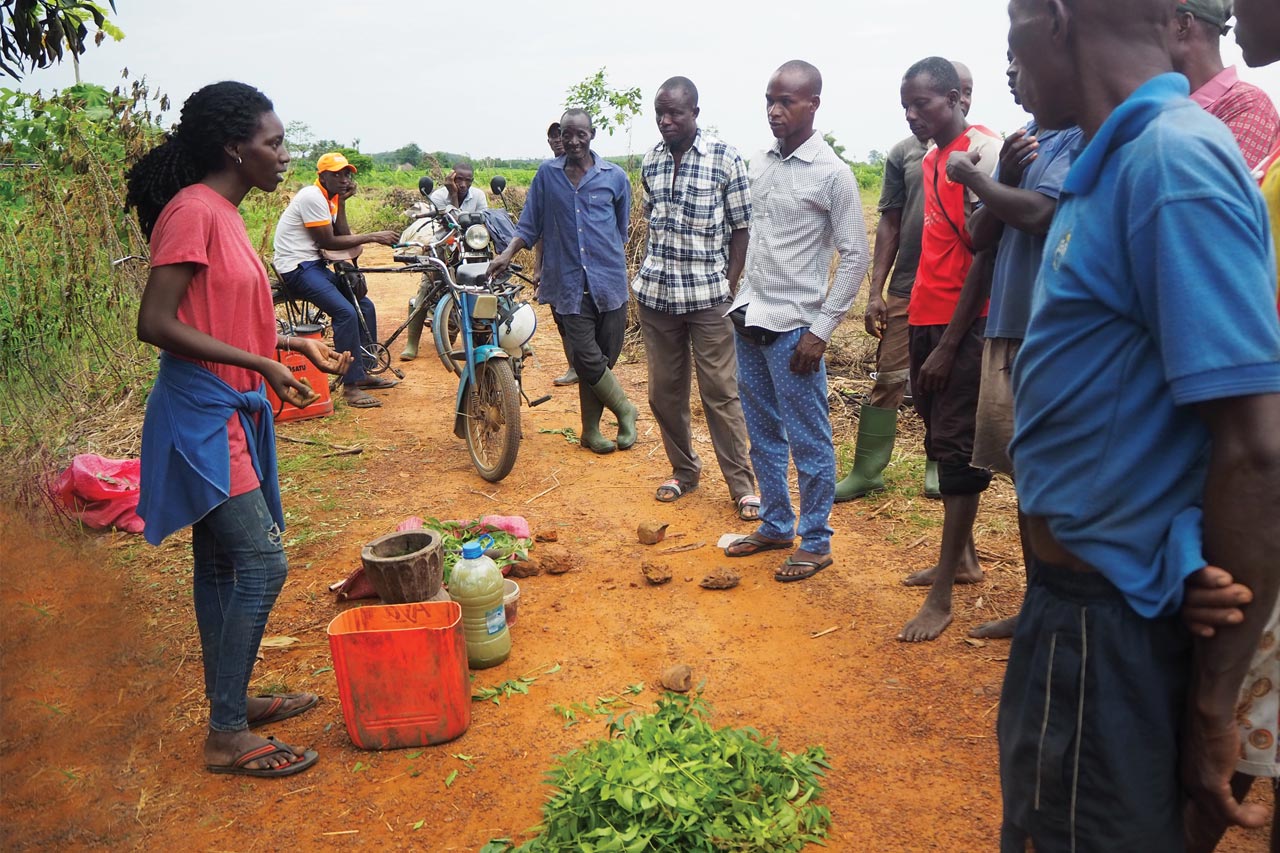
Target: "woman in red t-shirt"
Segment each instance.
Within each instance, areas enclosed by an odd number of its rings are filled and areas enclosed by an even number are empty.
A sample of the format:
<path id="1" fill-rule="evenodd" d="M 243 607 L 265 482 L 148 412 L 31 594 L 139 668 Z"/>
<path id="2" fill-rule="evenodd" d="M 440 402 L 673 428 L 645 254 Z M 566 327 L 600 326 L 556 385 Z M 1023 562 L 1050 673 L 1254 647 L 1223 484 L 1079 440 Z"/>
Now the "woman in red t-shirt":
<path id="1" fill-rule="evenodd" d="M 286 776 L 310 768 L 318 756 L 254 734 L 248 729 L 302 713 L 319 700 L 313 693 L 247 698 L 248 683 L 265 624 L 287 573 L 270 411 L 263 389 L 264 379 L 281 399 L 301 408 L 312 395 L 273 354 L 277 347 L 299 350 L 324 371 L 341 375 L 351 360 L 319 342 L 277 334 L 268 279 L 248 237 L 237 206 L 252 188 L 273 192 L 290 164 L 281 123 L 266 95 L 242 83 L 222 82 L 195 91 L 183 106 L 180 125 L 129 171 L 127 199 L 151 242 L 152 268 L 142 297 L 138 321 L 138 338 L 161 348 L 160 369 L 144 421 L 140 510 L 153 544 L 180 528 L 192 525 L 194 603 L 201 641 L 210 718 L 203 759 L 211 772 L 259 776 Z"/>

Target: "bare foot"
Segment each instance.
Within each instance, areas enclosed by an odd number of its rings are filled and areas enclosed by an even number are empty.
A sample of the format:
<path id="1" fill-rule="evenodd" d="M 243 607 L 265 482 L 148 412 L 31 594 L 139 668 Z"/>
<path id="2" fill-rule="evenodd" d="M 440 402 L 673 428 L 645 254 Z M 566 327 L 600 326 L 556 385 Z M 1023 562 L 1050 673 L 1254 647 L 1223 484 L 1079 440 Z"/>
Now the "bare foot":
<path id="1" fill-rule="evenodd" d="M 1012 637 L 1016 627 L 1018 616 L 1014 615 L 1006 618 L 985 623 L 971 630 L 967 635 L 972 638 L 983 639 L 1006 639 Z"/>
<path id="2" fill-rule="evenodd" d="M 204 758 L 207 766 L 231 766 L 238 757 L 254 749 L 271 745 L 269 741 L 246 730 L 235 732 L 223 732 L 210 729 L 204 747 Z M 291 763 L 288 755 L 277 753 L 249 762 L 244 766 L 248 769 L 264 770 L 277 768 Z"/>
<path id="3" fill-rule="evenodd" d="M 953 618 L 949 608 L 944 609 L 927 599 L 915 617 L 910 620 L 898 636 L 899 641 L 915 643 L 936 640 L 946 629 L 951 623 Z"/>
<path id="4" fill-rule="evenodd" d="M 930 586 L 934 583 L 939 567 L 935 564 L 933 567 L 913 573 L 903 580 L 903 584 L 907 586 Z M 966 565 L 958 569 L 955 579 L 956 584 L 975 584 L 980 582 L 984 579 L 984 575 L 980 567 L 975 565 Z"/>

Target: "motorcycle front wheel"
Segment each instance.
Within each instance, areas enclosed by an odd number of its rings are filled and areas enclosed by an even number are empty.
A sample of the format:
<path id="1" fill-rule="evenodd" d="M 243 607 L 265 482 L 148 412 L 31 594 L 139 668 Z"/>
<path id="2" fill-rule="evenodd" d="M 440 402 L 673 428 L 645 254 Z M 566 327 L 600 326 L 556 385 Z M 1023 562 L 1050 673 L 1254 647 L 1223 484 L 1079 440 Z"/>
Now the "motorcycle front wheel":
<path id="1" fill-rule="evenodd" d="M 441 327 L 433 321 L 432 332 L 438 356 L 446 368 L 456 375 L 462 375 L 462 362 L 465 358 L 465 353 L 459 337 L 461 326 L 461 312 L 452 293 L 447 293 L 439 300 L 445 307 L 443 315 L 448 321 Z"/>
<path id="2" fill-rule="evenodd" d="M 504 478 L 514 467 L 521 437 L 520 408 L 520 395 L 511 364 L 506 358 L 493 358 L 478 366 L 475 372 L 475 383 L 466 396 L 466 438 L 470 455 L 476 469 L 486 481 L 496 482 Z"/>

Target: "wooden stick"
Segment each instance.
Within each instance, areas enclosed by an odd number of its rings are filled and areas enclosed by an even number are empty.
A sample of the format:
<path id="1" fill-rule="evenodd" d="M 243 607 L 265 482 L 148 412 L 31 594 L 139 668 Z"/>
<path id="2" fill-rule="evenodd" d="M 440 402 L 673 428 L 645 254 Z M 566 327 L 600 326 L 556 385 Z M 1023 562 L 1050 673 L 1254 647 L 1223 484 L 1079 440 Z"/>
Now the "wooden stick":
<path id="1" fill-rule="evenodd" d="M 700 541 L 700 542 L 688 544 L 671 548 L 664 549 L 658 552 L 664 554 L 671 554 L 694 550 L 705 546 L 705 542 Z"/>
<path id="2" fill-rule="evenodd" d="M 866 517 L 869 520 L 875 518 L 891 506 L 895 502 L 891 499 L 883 504 Z"/>
<path id="3" fill-rule="evenodd" d="M 525 505 L 529 504 L 541 497 L 560 487 L 561 483 L 557 482 L 554 485 L 537 494 L 525 501 Z"/>
<path id="4" fill-rule="evenodd" d="M 353 450 L 363 449 L 358 446 L 337 445 L 306 438 L 300 438 L 278 434 L 277 439 L 282 441 L 324 447 L 334 450 L 340 450 L 349 452 Z"/>
<path id="5" fill-rule="evenodd" d="M 810 635 L 813 640 L 833 633 L 839 630 L 839 626 L 834 626 Z"/>

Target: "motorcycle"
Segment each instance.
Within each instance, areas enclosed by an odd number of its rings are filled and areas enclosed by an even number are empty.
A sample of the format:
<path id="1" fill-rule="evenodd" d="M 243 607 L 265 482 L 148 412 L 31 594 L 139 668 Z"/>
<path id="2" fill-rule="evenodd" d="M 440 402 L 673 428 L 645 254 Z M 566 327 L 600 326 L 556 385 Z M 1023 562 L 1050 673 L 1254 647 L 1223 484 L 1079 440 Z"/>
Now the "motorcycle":
<path id="1" fill-rule="evenodd" d="M 416 254 L 396 254 L 396 260 L 430 267 L 423 286 L 443 287 L 432 314 L 433 335 L 440 360 L 459 378 L 455 409 L 454 435 L 466 440 L 473 464 L 483 478 L 493 483 L 505 477 L 514 467 L 521 437 L 519 407 L 522 399 L 533 408 L 551 399 L 549 394 L 531 401 L 522 388 L 522 369 L 538 322 L 532 306 L 518 297 L 524 285 L 511 280 L 515 278 L 531 283 L 515 264 L 502 278 L 487 279 L 487 267 L 493 252 L 491 235 L 482 214 L 434 209 L 415 223 L 417 236 L 431 235 L 430 240 L 406 240 L 394 248 L 416 250 Z M 426 301 L 416 303 L 414 313 L 426 309 Z"/>
<path id="2" fill-rule="evenodd" d="M 404 212 L 413 222 L 402 232 L 399 242 L 403 247 L 418 244 L 435 247 L 428 251 L 455 272 L 459 266 L 469 263 L 488 263 L 495 255 L 495 240 L 500 252 L 514 235 L 515 228 L 505 210 L 487 210 L 470 213 L 455 210 L 453 219 L 446 218 L 430 197 L 435 185 L 429 176 L 419 179 L 419 191 L 423 198 Z M 425 323 L 433 317 L 437 303 L 448 295 L 448 290 L 440 275 L 432 268 L 423 274 L 418 293 L 410 300 L 406 344 L 400 356 L 400 360 L 411 360 L 417 357 L 421 334 Z M 448 336 L 450 347 L 456 344 L 459 329 L 457 312 L 449 314 Z M 505 178 L 496 175 L 490 182 L 491 191 L 505 201 Z M 422 259 L 412 253 L 395 256 L 397 261 L 408 262 Z M 446 367 L 456 373 L 456 365 L 446 361 Z M 417 306 L 423 306 L 426 311 L 418 311 Z"/>

